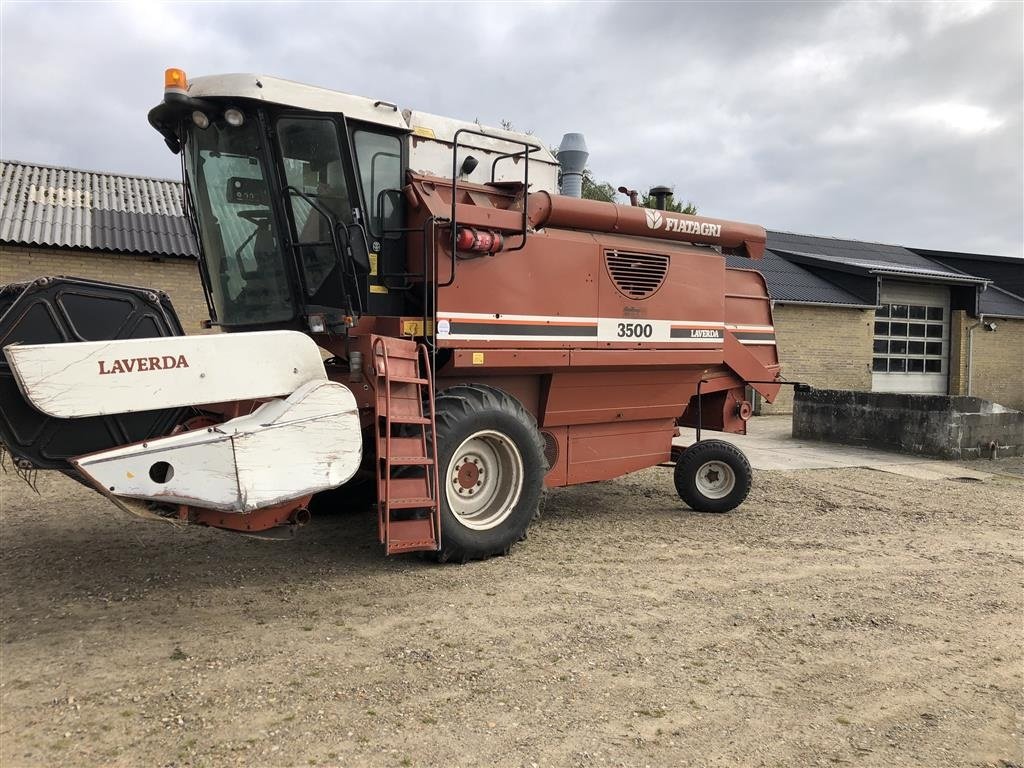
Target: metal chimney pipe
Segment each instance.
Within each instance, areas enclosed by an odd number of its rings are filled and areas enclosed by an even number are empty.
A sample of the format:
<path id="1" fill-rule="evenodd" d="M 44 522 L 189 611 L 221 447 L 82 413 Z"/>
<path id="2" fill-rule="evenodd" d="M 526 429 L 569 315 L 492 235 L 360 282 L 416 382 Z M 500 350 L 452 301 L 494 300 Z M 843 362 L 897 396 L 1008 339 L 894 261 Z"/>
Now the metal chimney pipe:
<path id="1" fill-rule="evenodd" d="M 583 133 L 568 133 L 563 136 L 557 152 L 557 159 L 561 167 L 562 176 L 560 190 L 562 195 L 578 198 L 582 198 L 582 182 L 583 174 L 589 154 Z"/>

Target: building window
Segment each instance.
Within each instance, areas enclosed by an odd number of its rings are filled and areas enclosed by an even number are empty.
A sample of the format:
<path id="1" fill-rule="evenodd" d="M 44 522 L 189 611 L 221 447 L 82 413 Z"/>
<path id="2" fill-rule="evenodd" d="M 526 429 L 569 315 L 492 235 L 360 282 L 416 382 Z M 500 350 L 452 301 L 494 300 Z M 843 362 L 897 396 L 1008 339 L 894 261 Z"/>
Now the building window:
<path id="1" fill-rule="evenodd" d="M 877 309 L 874 327 L 873 358 L 872 371 L 880 373 L 944 373 L 945 348 L 947 343 L 945 307 L 939 306 L 896 304 L 883 304 Z"/>

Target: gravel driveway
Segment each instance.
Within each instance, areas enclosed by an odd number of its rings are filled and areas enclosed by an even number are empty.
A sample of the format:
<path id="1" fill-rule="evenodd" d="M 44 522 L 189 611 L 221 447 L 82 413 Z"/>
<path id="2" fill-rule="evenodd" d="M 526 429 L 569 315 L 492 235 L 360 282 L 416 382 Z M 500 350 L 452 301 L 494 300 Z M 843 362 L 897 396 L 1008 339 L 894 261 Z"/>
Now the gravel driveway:
<path id="1" fill-rule="evenodd" d="M 735 514 L 702 516 L 684 509 L 672 490 L 671 469 L 658 467 L 615 481 L 550 492 L 543 499 L 543 517 L 510 557 L 459 566 L 381 557 L 371 516 L 341 512 L 322 516 L 291 542 L 268 543 L 215 531 L 128 520 L 105 500 L 60 476 L 41 477 L 39 497 L 10 474 L 2 475 L 2 580 L 0 764 L 99 766 L 604 766 L 1004 766 L 1021 764 L 1024 585 L 1024 481 L 1019 458 L 984 465 L 999 474 L 984 483 L 930 482 L 863 469 L 757 472 L 750 500 Z"/>

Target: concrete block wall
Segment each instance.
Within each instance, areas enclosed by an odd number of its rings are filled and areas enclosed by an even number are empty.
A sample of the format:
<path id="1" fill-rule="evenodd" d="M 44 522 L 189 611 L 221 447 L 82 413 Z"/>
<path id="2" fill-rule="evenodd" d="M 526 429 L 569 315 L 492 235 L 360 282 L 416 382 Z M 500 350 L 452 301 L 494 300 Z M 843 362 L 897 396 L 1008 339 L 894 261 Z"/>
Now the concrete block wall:
<path id="1" fill-rule="evenodd" d="M 169 295 L 187 334 L 203 333 L 199 323 L 209 318 L 196 260 L 186 258 L 153 258 L 140 255 L 117 254 L 75 249 L 46 249 L 0 245 L 0 285 L 51 275 L 64 275 L 146 287 L 166 291 Z"/>
<path id="2" fill-rule="evenodd" d="M 773 313 L 779 356 L 786 379 L 808 382 L 813 387 L 862 391 L 870 391 L 874 310 L 782 304 L 776 304 Z M 787 414 L 792 412 L 793 394 L 791 387 L 784 387 L 774 404 L 763 404 L 761 414 Z"/>
<path id="3" fill-rule="evenodd" d="M 970 397 L 858 392 L 823 389 L 797 393 L 793 416 L 793 437 L 800 439 L 811 439 L 876 447 L 950 459 L 970 459 L 1024 455 L 1024 413 L 999 406 L 975 397 Z"/>

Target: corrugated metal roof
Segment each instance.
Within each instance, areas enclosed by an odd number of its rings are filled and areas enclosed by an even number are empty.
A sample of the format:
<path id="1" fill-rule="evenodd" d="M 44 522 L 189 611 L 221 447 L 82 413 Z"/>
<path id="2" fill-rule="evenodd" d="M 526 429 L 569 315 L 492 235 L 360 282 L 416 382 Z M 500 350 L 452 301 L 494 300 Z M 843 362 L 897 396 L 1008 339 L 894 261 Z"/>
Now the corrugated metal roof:
<path id="1" fill-rule="evenodd" d="M 1009 318 L 1017 318 L 1024 319 L 1024 299 L 1017 296 L 994 285 L 992 285 L 980 295 L 979 311 L 981 315 Z"/>
<path id="2" fill-rule="evenodd" d="M 839 278 L 838 270 L 859 274 L 984 287 L 988 281 L 997 283 L 978 293 L 978 309 L 982 314 L 1000 317 L 1024 317 L 1024 298 L 998 286 L 1000 275 L 990 274 L 986 262 L 997 262 L 1000 268 L 1024 266 L 1024 260 L 1002 257 L 970 256 L 974 263 L 966 264 L 953 260 L 966 255 L 906 249 L 900 246 L 773 231 L 768 231 L 767 249 L 763 260 L 753 261 L 739 257 L 726 257 L 729 267 L 756 268 L 764 277 L 772 298 L 780 302 L 830 305 L 869 306 L 865 301 L 829 280 L 828 275 Z"/>
<path id="3" fill-rule="evenodd" d="M 783 258 L 768 249 L 761 260 L 753 260 L 738 256 L 726 256 L 728 267 L 755 269 L 763 275 L 770 295 L 774 300 L 784 303 L 821 304 L 841 306 L 869 307 L 862 300 L 838 286 L 831 283 L 799 265 Z"/>
<path id="4" fill-rule="evenodd" d="M 1024 299 L 1024 258 L 983 254 L 929 250 L 914 248 L 914 252 L 958 271 L 988 278 L 1000 289 L 1019 298 Z"/>
<path id="5" fill-rule="evenodd" d="M 164 256 L 194 258 L 198 253 L 182 208 L 182 183 L 174 181 L 135 176 L 109 174 L 13 161 L 0 161 L 0 242 L 29 246 L 64 247 Z"/>
<path id="6" fill-rule="evenodd" d="M 915 267 L 925 269 L 936 269 L 936 263 L 906 248 L 895 245 L 798 234 L 794 233 L 771 231 L 768 235 L 768 247 L 774 250 L 818 254 L 839 259 L 855 259 L 896 264 L 906 267 Z"/>
<path id="7" fill-rule="evenodd" d="M 987 278 L 977 277 L 946 268 L 937 263 L 929 262 L 928 266 L 906 265 L 892 261 L 792 251 L 777 251 L 783 257 L 804 264 L 825 268 L 830 268 L 869 275 L 884 275 L 920 278 L 925 281 L 955 283 L 985 284 L 991 282 Z"/>

